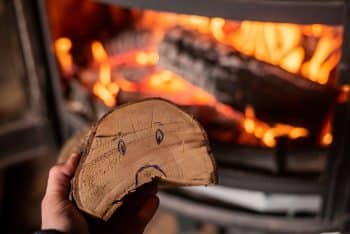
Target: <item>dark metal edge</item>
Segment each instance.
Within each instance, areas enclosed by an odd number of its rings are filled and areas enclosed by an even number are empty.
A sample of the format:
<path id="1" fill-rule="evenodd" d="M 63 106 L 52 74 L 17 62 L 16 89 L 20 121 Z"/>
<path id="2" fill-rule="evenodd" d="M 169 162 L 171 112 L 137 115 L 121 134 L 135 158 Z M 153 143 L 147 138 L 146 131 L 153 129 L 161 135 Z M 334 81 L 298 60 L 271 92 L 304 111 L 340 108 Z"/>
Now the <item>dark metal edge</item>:
<path id="1" fill-rule="evenodd" d="M 319 0 L 315 1 L 295 1 L 289 0 L 285 1 L 277 0 L 249 0 L 245 1 L 237 0 L 187 0 L 170 1 L 148 0 L 97 0 L 104 3 L 113 4 L 126 7 L 133 7 L 143 9 L 149 9 L 161 11 L 199 15 L 213 17 L 221 17 L 234 20 L 252 20 L 276 22 L 284 22 L 304 24 L 311 24 L 315 23 L 335 25 L 342 24 L 342 15 L 344 4 L 342 0 L 330 1 L 323 1 Z"/>

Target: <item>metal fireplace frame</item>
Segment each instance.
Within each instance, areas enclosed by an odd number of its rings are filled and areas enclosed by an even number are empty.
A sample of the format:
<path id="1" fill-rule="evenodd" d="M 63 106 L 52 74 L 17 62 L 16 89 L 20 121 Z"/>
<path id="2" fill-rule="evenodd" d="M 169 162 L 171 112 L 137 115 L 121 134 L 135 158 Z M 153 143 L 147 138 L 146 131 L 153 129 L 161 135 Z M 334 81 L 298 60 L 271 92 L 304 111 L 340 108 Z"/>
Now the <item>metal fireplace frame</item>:
<path id="1" fill-rule="evenodd" d="M 350 124 L 350 98 L 346 103 L 338 104 L 335 111 L 333 130 L 334 140 L 329 153 L 327 167 L 320 180 L 313 183 L 249 174 L 223 169 L 219 170 L 219 174 L 222 178 L 222 184 L 231 187 L 241 187 L 269 192 L 280 192 L 302 194 L 318 193 L 323 197 L 323 204 L 322 213 L 317 218 L 303 218 L 292 220 L 267 216 L 256 215 L 232 210 L 226 210 L 188 199 L 166 194 L 161 194 L 168 208 L 184 212 L 185 214 L 212 221 L 225 226 L 240 226 L 267 231 L 273 233 L 314 233 L 323 231 L 350 230 L 350 175 L 348 171 L 350 167 Z M 222 17 L 239 20 L 247 19 L 279 22 L 340 24 L 344 25 L 343 53 L 336 85 L 350 84 L 350 0 L 335 0 L 330 2 L 323 0 L 312 1 L 272 0 L 249 0 L 245 1 L 237 0 L 224 0 L 216 1 L 212 0 L 172 1 L 146 0 L 101 0 L 101 2 L 111 3 L 129 7 L 135 7 L 185 13 L 196 13 L 201 15 Z M 52 94 L 51 103 L 54 107 L 56 128 L 59 137 L 58 144 L 62 143 L 70 135 L 85 124 L 65 109 L 61 93 L 60 80 L 55 58 L 52 52 L 50 30 L 48 23 L 45 0 L 36 0 L 36 4 L 41 27 L 41 34 L 46 53 L 45 58 L 49 72 L 47 78 L 48 88 Z M 226 7 L 217 7 L 220 1 Z M 246 186 L 242 185 L 242 180 L 247 181 Z M 193 209 L 185 208 L 189 203 Z"/>
<path id="2" fill-rule="evenodd" d="M 51 80 L 46 78 L 49 74 L 46 63 L 46 53 L 42 46 L 41 27 L 40 27 L 35 7 L 29 7 L 27 2 L 20 0 L 15 0 L 11 1 L 2 1 L 4 9 L 13 11 L 13 16 L 11 20 L 16 31 L 16 36 L 19 43 L 19 52 L 24 65 L 25 77 L 20 77 L 20 82 L 27 84 L 23 90 L 28 103 L 25 111 L 20 117 L 9 121 L 0 126 L 0 169 L 28 159 L 47 155 L 58 148 L 56 143 L 58 139 L 54 129 L 60 129 L 56 127 L 57 113 L 56 106 L 52 101 L 50 82 Z M 14 69 L 10 67 L 7 69 Z"/>
<path id="3" fill-rule="evenodd" d="M 345 3 L 341 0 L 304 0 L 300 1 L 286 0 L 204 0 L 194 0 L 188 1 L 184 0 L 172 1 L 146 0 L 97 0 L 99 1 L 111 4 L 116 4 L 121 6 L 145 9 L 151 9 L 160 11 L 199 15 L 213 17 L 222 17 L 227 19 L 240 20 L 249 20 L 264 21 L 279 22 L 302 23 L 306 24 L 311 23 L 336 24 L 342 24 L 342 14 Z"/>

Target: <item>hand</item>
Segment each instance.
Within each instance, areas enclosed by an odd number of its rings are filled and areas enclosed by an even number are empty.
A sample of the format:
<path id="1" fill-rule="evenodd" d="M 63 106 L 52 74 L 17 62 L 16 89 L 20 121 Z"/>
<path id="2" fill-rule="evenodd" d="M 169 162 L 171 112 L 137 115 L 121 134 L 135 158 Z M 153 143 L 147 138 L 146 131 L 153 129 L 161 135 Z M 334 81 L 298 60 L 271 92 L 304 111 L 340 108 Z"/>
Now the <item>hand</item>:
<path id="1" fill-rule="evenodd" d="M 107 223 L 100 224 L 93 228 L 94 232 L 92 233 L 101 233 L 106 234 L 110 233 L 127 234 L 139 234 L 143 233 L 146 226 L 154 215 L 157 209 L 159 204 L 159 198 L 155 195 L 157 191 L 157 186 L 153 183 L 148 183 L 137 189 L 137 191 L 130 194 L 125 197 L 123 204 L 108 221 Z"/>
<path id="2" fill-rule="evenodd" d="M 84 234 L 89 233 L 88 225 L 82 214 L 68 198 L 69 196 L 70 181 L 73 176 L 79 161 L 80 156 L 77 154 L 73 154 L 65 163 L 56 165 L 50 169 L 46 193 L 42 201 L 41 207 L 42 217 L 42 229 L 54 229 L 66 233 L 71 233 Z"/>
<path id="3" fill-rule="evenodd" d="M 66 233 L 73 233 L 82 234 L 89 233 L 89 226 L 87 221 L 84 216 L 68 198 L 69 194 L 70 180 L 73 176 L 79 161 L 80 155 L 74 154 L 63 164 L 56 165 L 50 169 L 46 193 L 42 202 L 42 229 L 54 229 Z M 126 197 L 124 204 L 117 211 L 107 223 L 103 223 L 99 225 L 92 225 L 95 233 L 123 233 L 138 234 L 143 233 L 144 229 L 155 213 L 159 205 L 159 201 L 155 194 L 157 191 L 155 184 L 149 184 L 142 187 L 135 192 Z M 90 225 L 95 222 L 91 219 Z"/>

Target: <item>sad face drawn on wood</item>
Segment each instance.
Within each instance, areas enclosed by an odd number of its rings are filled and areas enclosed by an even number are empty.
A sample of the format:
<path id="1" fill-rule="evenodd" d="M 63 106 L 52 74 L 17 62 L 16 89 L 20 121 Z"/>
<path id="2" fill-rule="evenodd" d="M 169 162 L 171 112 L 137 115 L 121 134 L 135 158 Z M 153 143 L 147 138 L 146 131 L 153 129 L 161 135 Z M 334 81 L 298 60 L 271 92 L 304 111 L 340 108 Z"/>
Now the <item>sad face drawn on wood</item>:
<path id="1" fill-rule="evenodd" d="M 107 220 L 121 204 L 121 200 L 126 194 L 140 186 L 157 178 L 163 182 L 175 185 L 203 185 L 215 183 L 216 179 L 215 170 L 215 164 L 210 153 L 206 134 L 197 121 L 170 102 L 159 99 L 151 99 L 123 106 L 109 113 L 99 121 L 88 138 L 88 144 L 78 168 L 73 183 L 73 196 L 79 208 L 97 217 Z"/>

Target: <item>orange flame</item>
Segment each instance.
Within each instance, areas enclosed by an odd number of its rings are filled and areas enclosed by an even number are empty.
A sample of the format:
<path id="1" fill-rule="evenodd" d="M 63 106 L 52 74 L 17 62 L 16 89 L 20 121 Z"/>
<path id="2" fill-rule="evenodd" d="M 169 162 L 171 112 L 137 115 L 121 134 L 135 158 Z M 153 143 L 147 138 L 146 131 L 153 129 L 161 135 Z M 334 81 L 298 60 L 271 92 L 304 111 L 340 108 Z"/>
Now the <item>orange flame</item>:
<path id="1" fill-rule="evenodd" d="M 238 31 L 234 33 L 231 39 L 231 44 L 234 48 L 243 53 L 254 57 L 258 59 L 278 66 L 292 73 L 300 73 L 304 76 L 316 82 L 323 84 L 327 84 L 330 73 L 338 63 L 340 58 L 340 52 L 341 36 L 327 35 L 320 38 L 313 55 L 309 61 L 304 62 L 305 54 L 305 49 L 301 47 L 302 37 L 302 29 L 299 25 L 289 24 L 265 23 L 259 22 L 243 21 Z M 313 25 L 311 32 L 315 35 L 321 35 L 325 26 L 319 25 Z"/>
<path id="2" fill-rule="evenodd" d="M 140 23 L 136 24 L 137 27 L 146 27 L 153 30 L 156 43 L 160 40 L 168 28 L 176 25 L 180 25 L 210 36 L 215 40 L 232 48 L 244 54 L 277 66 L 289 72 L 301 75 L 315 82 L 323 84 L 329 83 L 330 74 L 339 62 L 340 54 L 341 36 L 335 28 L 317 24 L 311 25 L 301 25 L 282 23 L 244 21 L 239 23 L 219 18 L 211 18 L 199 16 L 163 13 L 144 11 Z M 235 116 L 236 112 L 230 107 L 218 102 L 213 96 L 201 89 L 196 87 L 172 72 L 155 68 L 159 58 L 157 52 L 149 48 L 156 48 L 157 44 L 144 48 L 126 52 L 109 57 L 101 42 L 95 41 L 90 45 L 95 64 L 99 66 L 99 75 L 92 89 L 93 93 L 108 106 L 112 107 L 116 105 L 116 97 L 121 89 L 127 91 L 137 91 L 150 96 L 160 96 L 172 100 L 178 104 L 189 105 L 209 105 L 214 107 L 226 117 L 239 119 L 240 124 L 247 134 L 260 140 L 261 144 L 271 148 L 276 146 L 278 137 L 285 136 L 292 140 L 309 136 L 308 129 L 284 124 L 267 124 L 256 118 L 253 107 L 247 106 L 244 113 L 239 113 L 240 117 Z M 138 67 L 149 66 L 154 67 L 154 72 L 146 77 L 141 83 L 130 82 L 120 75 L 116 75 L 116 68 L 126 64 Z M 60 38 L 54 43 L 57 58 L 64 72 L 73 70 L 72 58 L 69 52 L 72 46 L 71 41 L 67 38 Z M 321 136 L 321 143 L 328 146 L 332 141 L 332 136 L 330 130 Z M 315 39 L 311 49 L 305 46 L 307 36 Z M 348 96 L 350 88 L 344 86 L 344 95 Z"/>
<path id="3" fill-rule="evenodd" d="M 216 102 L 215 98 L 206 92 L 194 86 L 180 77 L 176 74 L 170 71 L 166 70 L 159 70 L 149 76 L 143 83 L 140 88 L 140 92 L 148 93 L 152 96 L 160 96 L 166 98 L 175 102 L 179 104 L 188 105 L 214 105 Z"/>
<path id="4" fill-rule="evenodd" d="M 147 65 L 153 65 L 157 63 L 159 58 L 158 53 L 154 51 L 148 52 L 141 51 L 136 54 L 136 62 L 140 65 L 146 66 Z"/>
<path id="5" fill-rule="evenodd" d="M 100 42 L 94 41 L 91 46 L 92 54 L 95 61 L 100 64 L 99 77 L 98 81 L 94 84 L 93 88 L 93 92 L 97 97 L 103 101 L 106 106 L 112 107 L 116 105 L 116 97 L 119 91 L 119 86 L 115 83 L 112 82 L 111 65 L 107 61 L 108 56 L 104 49 L 103 45 Z"/>
<path id="6" fill-rule="evenodd" d="M 340 59 L 340 53 L 331 54 L 335 51 L 340 48 L 341 40 L 328 36 L 321 38 L 311 59 L 303 65 L 302 70 L 302 74 L 307 77 L 314 81 L 318 82 L 322 84 L 327 84 L 329 75 L 332 70 L 338 63 Z"/>
<path id="7" fill-rule="evenodd" d="M 54 42 L 54 45 L 55 53 L 59 63 L 62 70 L 65 74 L 69 74 L 73 72 L 73 61 L 70 51 L 72 47 L 72 43 L 70 39 L 68 38 L 63 37 L 58 39 Z"/>
<path id="8" fill-rule="evenodd" d="M 323 146 L 327 146 L 331 144 L 333 140 L 333 137 L 331 133 L 329 132 L 325 134 L 322 138 L 321 142 Z"/>
<path id="9" fill-rule="evenodd" d="M 153 12 L 155 11 L 144 11 L 141 22 L 142 26 L 154 29 L 164 34 L 167 28 L 178 25 L 196 30 L 202 33 L 209 34 L 221 43 L 231 46 L 242 53 L 254 57 L 259 60 L 278 66 L 287 71 L 301 75 L 318 83 L 325 84 L 328 82 L 330 73 L 337 65 L 340 58 L 340 52 L 341 36 L 338 28 L 318 24 L 308 25 L 301 25 L 285 23 L 260 22 L 256 21 L 243 21 L 240 23 L 219 18 L 211 18 L 200 16 Z M 306 54 L 303 42 L 305 36 L 319 38 L 314 52 L 310 60 L 306 61 Z"/>
<path id="10" fill-rule="evenodd" d="M 306 137 L 310 134 L 307 129 L 284 124 L 278 124 L 271 126 L 256 119 L 255 116 L 254 110 L 251 106 L 247 106 L 245 110 L 245 118 L 243 122 L 243 127 L 247 133 L 253 134 L 257 138 L 261 140 L 268 147 L 275 147 L 277 143 L 276 139 L 282 136 L 286 136 L 290 139 L 296 139 Z"/>
<path id="11" fill-rule="evenodd" d="M 320 140 L 320 145 L 324 147 L 326 147 L 330 145 L 333 141 L 332 130 L 332 118 L 330 115 L 329 118 L 326 120 L 325 125 L 321 133 Z"/>
<path id="12" fill-rule="evenodd" d="M 94 59 L 97 63 L 101 63 L 108 59 L 108 56 L 101 42 L 97 41 L 94 41 L 91 46 L 92 55 Z"/>

